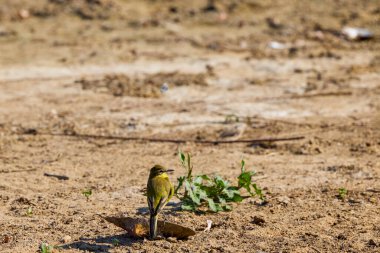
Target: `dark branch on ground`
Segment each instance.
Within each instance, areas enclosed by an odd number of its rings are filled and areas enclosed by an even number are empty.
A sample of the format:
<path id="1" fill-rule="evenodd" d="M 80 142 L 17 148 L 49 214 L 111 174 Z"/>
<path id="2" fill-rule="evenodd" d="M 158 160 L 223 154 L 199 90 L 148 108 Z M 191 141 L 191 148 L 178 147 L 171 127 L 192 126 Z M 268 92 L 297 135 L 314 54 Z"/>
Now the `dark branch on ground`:
<path id="1" fill-rule="evenodd" d="M 188 143 L 211 144 L 219 144 L 242 143 L 249 143 L 253 144 L 255 143 L 270 142 L 291 141 L 300 140 L 305 138 L 305 136 L 276 137 L 272 137 L 252 139 L 228 140 L 208 140 L 186 139 L 179 139 L 163 138 L 141 137 L 127 137 L 123 136 L 103 135 L 84 134 L 74 133 L 39 133 L 38 131 L 34 132 L 31 133 L 27 132 L 23 134 L 30 135 L 39 135 L 56 136 L 71 137 L 80 138 L 113 140 L 130 141 L 153 142 L 181 143 L 185 143 L 190 142 Z"/>

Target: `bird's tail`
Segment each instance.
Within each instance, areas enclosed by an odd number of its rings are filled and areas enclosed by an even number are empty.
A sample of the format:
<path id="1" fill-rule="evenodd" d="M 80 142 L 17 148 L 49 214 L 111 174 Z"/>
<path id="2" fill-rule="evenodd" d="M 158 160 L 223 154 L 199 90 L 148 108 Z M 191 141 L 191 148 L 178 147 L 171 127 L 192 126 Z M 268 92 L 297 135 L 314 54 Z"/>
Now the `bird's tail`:
<path id="1" fill-rule="evenodd" d="M 150 217 L 150 239 L 155 239 L 157 235 L 157 215 L 152 214 Z"/>

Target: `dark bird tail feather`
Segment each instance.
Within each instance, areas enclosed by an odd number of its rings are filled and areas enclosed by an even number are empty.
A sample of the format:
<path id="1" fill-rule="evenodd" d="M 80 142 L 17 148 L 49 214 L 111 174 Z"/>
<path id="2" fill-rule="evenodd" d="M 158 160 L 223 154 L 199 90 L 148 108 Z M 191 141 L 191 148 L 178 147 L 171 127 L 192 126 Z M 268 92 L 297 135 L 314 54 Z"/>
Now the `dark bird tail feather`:
<path id="1" fill-rule="evenodd" d="M 150 218 L 150 239 L 152 239 L 156 238 L 157 234 L 157 215 L 151 215 Z"/>

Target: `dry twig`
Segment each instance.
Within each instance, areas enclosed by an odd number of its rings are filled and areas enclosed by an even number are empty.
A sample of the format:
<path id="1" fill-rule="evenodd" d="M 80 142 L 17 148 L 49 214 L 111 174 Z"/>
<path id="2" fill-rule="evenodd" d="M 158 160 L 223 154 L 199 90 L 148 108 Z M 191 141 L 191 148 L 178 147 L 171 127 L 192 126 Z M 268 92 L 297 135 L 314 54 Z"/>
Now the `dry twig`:
<path id="1" fill-rule="evenodd" d="M 128 141 L 138 141 L 157 142 L 180 143 L 184 143 L 189 142 L 203 144 L 219 144 L 242 143 L 251 143 L 251 144 L 255 143 L 270 142 L 291 141 L 300 140 L 306 138 L 303 136 L 281 137 L 273 137 L 253 139 L 233 140 L 200 140 L 180 139 L 162 138 L 140 137 L 127 137 L 123 136 L 101 135 L 84 134 L 72 133 L 57 133 L 59 134 L 51 133 L 39 133 L 38 131 L 33 133 L 33 134 L 53 136 L 64 136 L 80 138 L 100 139 Z M 24 134 L 29 134 L 28 132 Z"/>

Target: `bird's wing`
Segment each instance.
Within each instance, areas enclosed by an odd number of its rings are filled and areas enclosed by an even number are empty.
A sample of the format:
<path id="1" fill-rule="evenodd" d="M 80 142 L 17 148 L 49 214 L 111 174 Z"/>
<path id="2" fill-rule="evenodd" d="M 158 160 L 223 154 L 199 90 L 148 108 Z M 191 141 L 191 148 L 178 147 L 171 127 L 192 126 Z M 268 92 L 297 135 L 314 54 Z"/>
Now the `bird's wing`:
<path id="1" fill-rule="evenodd" d="M 150 213 L 154 215 L 157 215 L 166 204 L 168 200 L 168 197 L 159 197 L 159 199 L 157 205 L 155 206 L 156 201 L 155 197 L 157 196 L 152 195 L 154 196 L 148 196 L 148 204 Z"/>
<path id="2" fill-rule="evenodd" d="M 168 197 L 161 197 L 157 206 L 155 210 L 155 214 L 158 214 L 167 203 Z"/>
<path id="3" fill-rule="evenodd" d="M 152 191 L 156 192 L 160 192 L 163 194 L 153 194 L 152 196 L 148 196 L 148 202 L 150 213 L 154 215 L 157 215 L 168 202 L 173 195 L 174 193 L 174 189 L 172 185 L 171 185 L 169 181 L 168 184 L 163 184 L 163 186 L 159 184 L 158 185 L 160 186 L 155 189 L 154 190 L 154 186 L 148 184 L 148 188 L 153 188 Z"/>
<path id="4" fill-rule="evenodd" d="M 169 196 L 168 197 L 166 201 L 167 204 L 171 198 L 174 194 L 174 189 L 173 185 L 170 184 Z"/>
<path id="5" fill-rule="evenodd" d="M 148 202 L 149 210 L 152 215 L 154 212 L 154 206 L 153 208 L 154 199 L 148 196 L 147 198 Z"/>
<path id="6" fill-rule="evenodd" d="M 167 190 L 167 196 L 163 197 L 160 198 L 159 202 L 155 211 L 156 211 L 156 214 L 161 211 L 161 210 L 169 201 L 174 194 L 174 188 L 170 183 L 169 181 L 169 189 L 165 189 Z"/>

